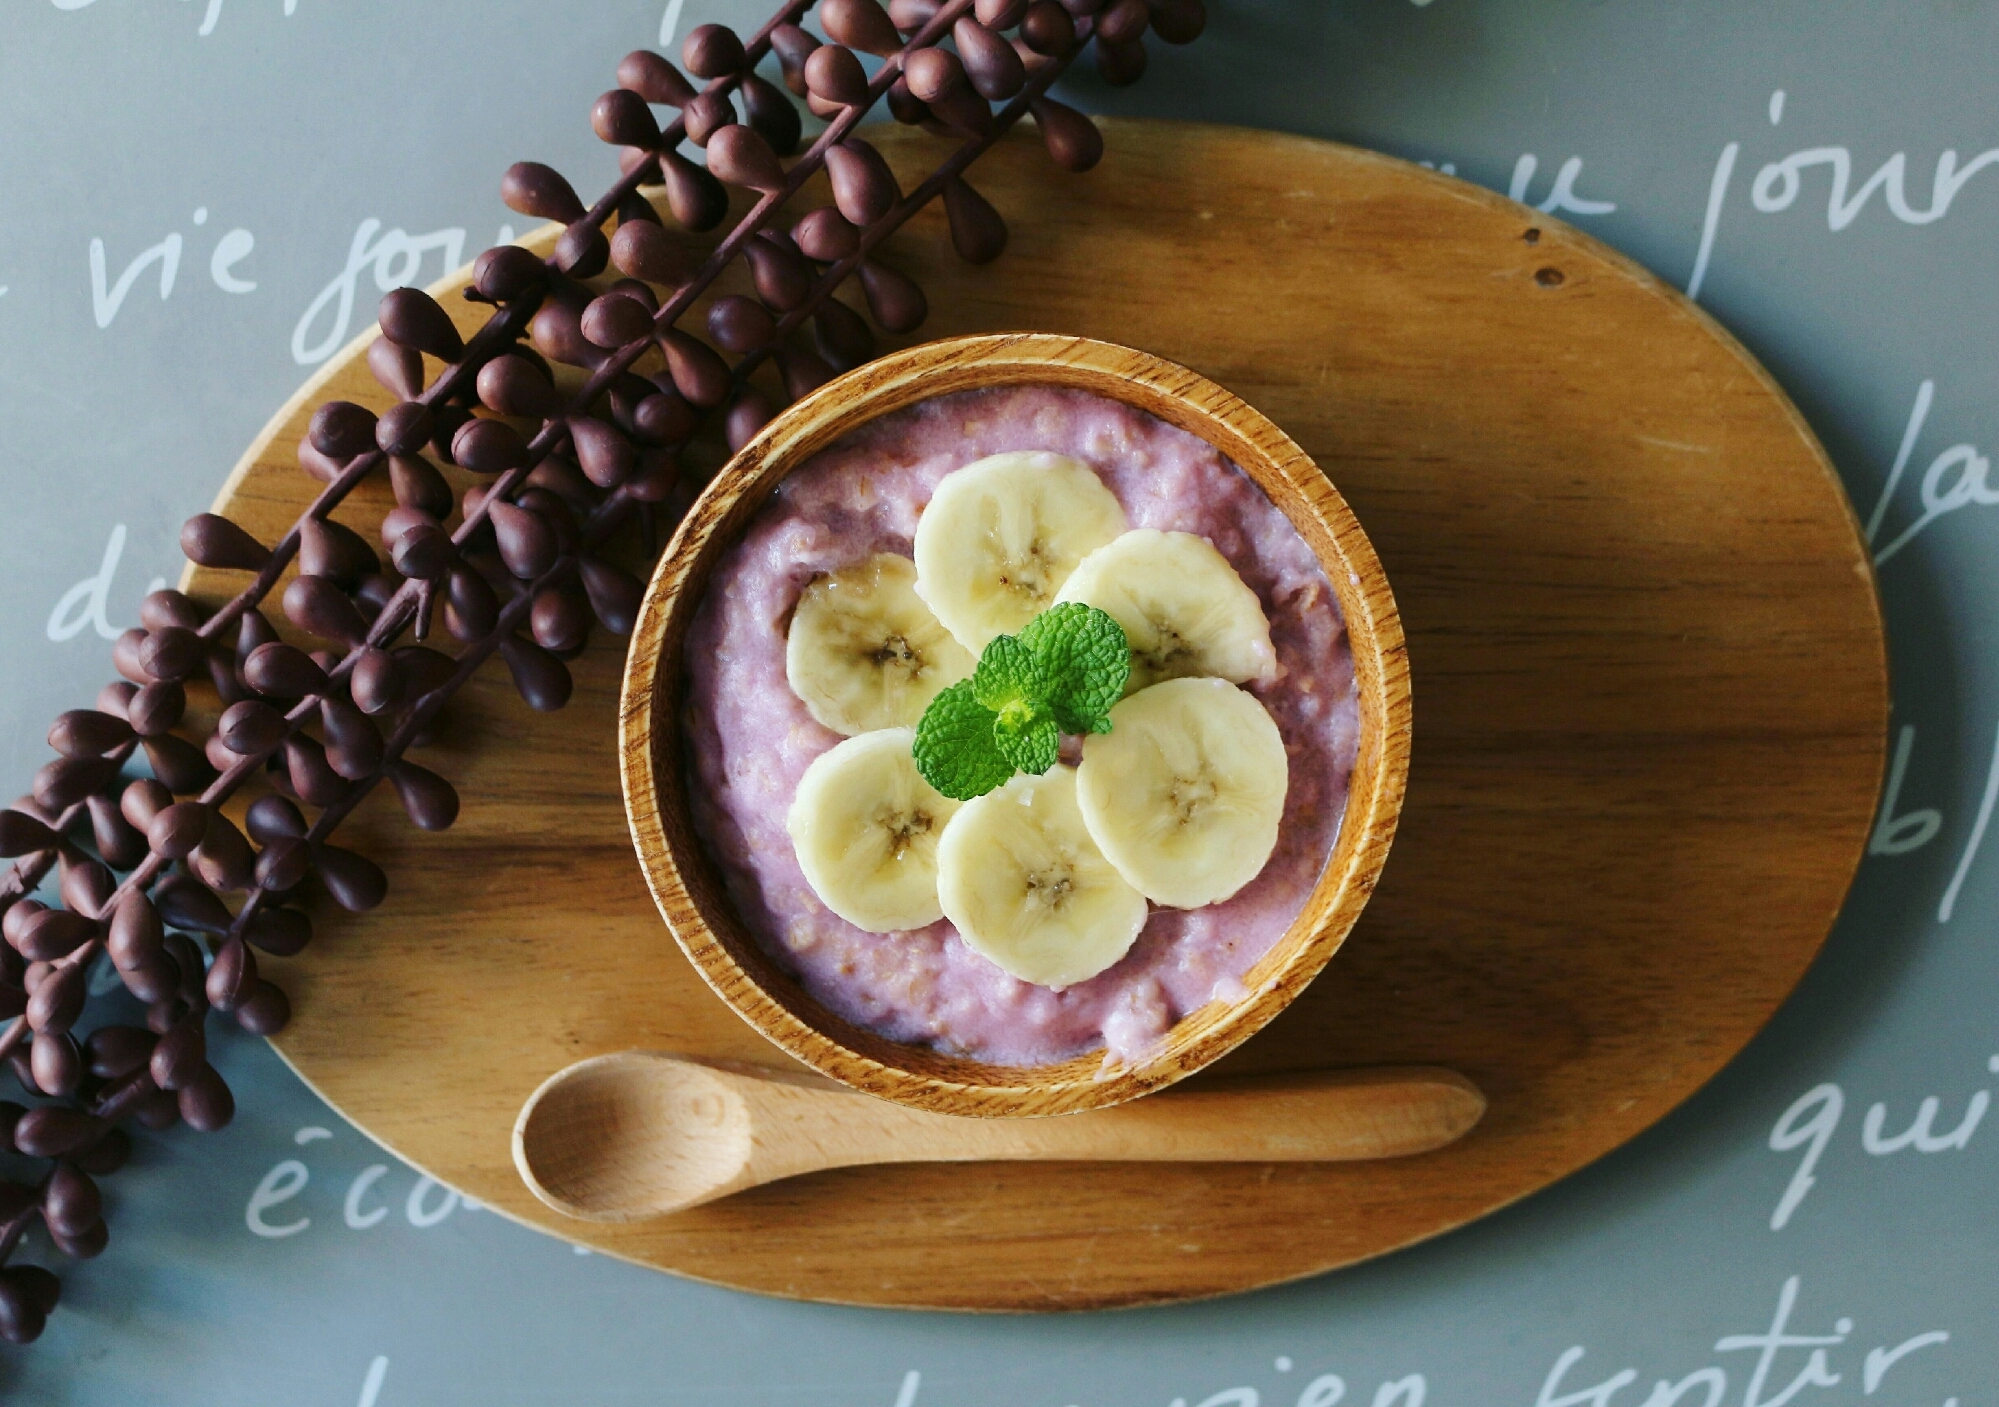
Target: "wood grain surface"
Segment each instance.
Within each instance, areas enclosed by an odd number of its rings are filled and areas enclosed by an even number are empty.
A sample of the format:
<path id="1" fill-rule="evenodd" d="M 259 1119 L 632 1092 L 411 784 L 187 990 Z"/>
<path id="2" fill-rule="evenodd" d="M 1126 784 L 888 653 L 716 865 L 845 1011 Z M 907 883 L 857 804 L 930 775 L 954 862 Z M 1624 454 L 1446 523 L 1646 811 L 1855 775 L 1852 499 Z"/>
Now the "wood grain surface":
<path id="1" fill-rule="evenodd" d="M 886 354 L 795 403 L 746 444 L 694 502 L 654 574 L 633 631 L 621 703 L 619 743 L 627 817 L 652 894 L 678 943 L 717 994 L 783 1051 L 854 1088 L 941 1114 L 996 1117 L 1068 1114 L 1121 1103 L 1180 1080 L 1228 1053 L 1265 1026 L 1320 972 L 1346 938 L 1379 880 L 1404 798 L 1412 742 L 1410 682 L 1403 630 L 1378 556 L 1336 488 L 1293 440 L 1244 400 L 1180 365 L 1135 349 L 1071 335 L 1004 333 L 947 338 Z M 685 640 L 715 568 L 784 479 L 823 449 L 884 414 L 954 391 L 1025 384 L 1058 385 L 1129 403 L 1212 445 L 1261 487 L 1311 549 L 1332 587 L 1351 647 L 1360 739 L 1339 834 L 1316 884 L 1288 929 L 1240 979 L 1240 994 L 1187 1012 L 1140 1057 L 1107 1066 L 1102 1049 L 1053 1064 L 1008 1067 L 894 1042 L 835 1016 L 771 960 L 737 916 L 692 819 L 687 748 L 678 726 L 686 704 Z"/>
<path id="2" fill-rule="evenodd" d="M 933 309 L 921 336 L 1015 329 L 1084 334 L 1147 349 L 1201 371 L 1267 413 L 1329 473 L 1381 552 L 1407 629 L 1419 737 L 1395 850 L 1360 924 L 1319 980 L 1214 1075 L 1387 1064 L 1443 1065 L 1465 1072 L 1491 1100 L 1481 1126 L 1447 1150 L 1390 1163 L 910 1165 L 834 1171 L 764 1187 L 654 1223 L 588 1226 L 550 1212 L 519 1182 L 508 1153 L 514 1115 L 547 1075 L 585 1056 L 644 1047 L 766 1063 L 780 1058 L 699 981 L 654 912 L 625 830 L 615 751 L 620 642 L 599 639 L 577 663 L 577 697 L 563 716 L 533 715 L 493 670 L 450 710 L 463 726 L 423 758 L 463 788 L 464 816 L 445 836 L 417 834 L 381 795 L 342 834 L 390 870 L 389 901 L 360 920 L 322 909 L 315 945 L 280 969 L 298 1013 L 278 1047 L 316 1089 L 394 1150 L 493 1208 L 611 1253 L 707 1280 L 770 1293 L 868 1304 L 1011 1309 L 1085 1308 L 1212 1295 L 1320 1272 L 1439 1234 L 1540 1188 L 1632 1137 L 1694 1091 L 1760 1028 L 1818 951 L 1860 856 L 1883 762 L 1885 652 L 1869 563 L 1844 496 L 1810 430 L 1765 373 L 1697 308 L 1603 245 L 1482 190 L 1402 163 L 1306 139 L 1196 126 L 1107 121 L 1104 164 L 1080 179 L 1053 172 L 1030 133 L 1003 143 L 972 174 L 1014 227 L 1008 252 L 981 270 L 957 264 L 935 210 L 890 244 L 887 259 L 921 279 Z M 250 449 L 221 506 L 267 537 L 291 519 L 314 487 L 293 465 L 306 414 L 325 393 L 385 403 L 351 348 L 313 380 Z M 921 134 L 879 132 L 884 151 L 906 177 L 936 150 Z M 342 515 L 360 525 L 388 501 L 379 490 Z M 233 581 L 197 572 L 195 590 L 219 597 Z"/>

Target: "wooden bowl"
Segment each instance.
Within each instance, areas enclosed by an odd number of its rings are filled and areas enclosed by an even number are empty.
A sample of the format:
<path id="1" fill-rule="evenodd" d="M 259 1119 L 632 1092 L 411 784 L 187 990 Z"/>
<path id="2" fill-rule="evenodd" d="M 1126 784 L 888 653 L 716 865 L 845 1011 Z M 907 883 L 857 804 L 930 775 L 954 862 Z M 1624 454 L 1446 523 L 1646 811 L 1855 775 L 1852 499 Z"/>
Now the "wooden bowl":
<path id="1" fill-rule="evenodd" d="M 1182 367 L 1133 349 L 1082 338 L 1023 334 L 959 337 L 893 353 L 829 383 L 777 416 L 726 466 L 693 505 L 654 573 L 633 634 L 623 685 L 619 745 L 627 816 L 649 887 L 674 937 L 711 987 L 760 1033 L 805 1064 L 867 1093 L 942 1113 L 981 1116 L 1041 1116 L 1111 1106 L 1168 1085 L 1224 1055 L 1266 1025 L 1325 966 L 1352 927 L 1382 871 L 1402 803 L 1411 745 L 1411 688 L 1401 622 L 1376 552 L 1333 484 L 1290 438 L 1236 395 Z M 683 643 L 714 566 L 784 477 L 851 430 L 914 402 L 957 391 L 1026 383 L 1078 388 L 1133 405 L 1206 441 L 1244 470 L 1288 517 L 1322 564 L 1347 623 L 1359 698 L 1360 742 L 1345 816 L 1329 861 L 1297 919 L 1243 979 L 1247 994 L 1233 1001 L 1214 1000 L 1178 1020 L 1149 1059 L 1106 1071 L 1100 1052 L 1041 1067 L 1002 1066 L 891 1041 L 830 1014 L 774 963 L 741 923 L 690 820 L 680 718 L 684 691 Z"/>

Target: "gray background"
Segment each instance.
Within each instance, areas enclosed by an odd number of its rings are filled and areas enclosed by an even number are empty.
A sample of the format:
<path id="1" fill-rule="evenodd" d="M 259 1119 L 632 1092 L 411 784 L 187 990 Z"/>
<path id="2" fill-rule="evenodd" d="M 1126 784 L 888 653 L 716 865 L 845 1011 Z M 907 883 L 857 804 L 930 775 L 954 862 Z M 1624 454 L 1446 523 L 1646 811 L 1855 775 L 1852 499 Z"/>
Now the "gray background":
<path id="1" fill-rule="evenodd" d="M 113 1240 L 101 1259 L 66 1270 L 66 1300 L 41 1345 L 0 1354 L 0 1385 L 20 1400 L 56 1404 L 799 1403 L 799 1407 L 1661 1407 L 1788 1401 L 1980 1404 L 1999 1398 L 1992 1184 L 1999 1128 L 1980 1125 L 1959 1146 L 1885 1151 L 1930 1096 L 1941 1140 L 1998 1082 L 1999 836 L 1973 844 L 1999 719 L 1990 544 L 1998 523 L 1977 447 L 1999 439 L 1992 406 L 1999 168 L 1971 177 L 1938 219 L 1931 180 L 1942 151 L 1959 166 L 1998 145 L 1999 5 L 1990 0 L 1223 0 L 1206 38 L 1188 51 L 1154 49 L 1152 72 L 1136 90 L 1104 91 L 1091 77 L 1070 96 L 1090 109 L 1236 122 L 1333 137 L 1441 165 L 1507 191 L 1523 154 L 1538 161 L 1528 201 L 1548 201 L 1558 170 L 1577 157 L 1578 223 L 1685 287 L 1697 261 L 1717 160 L 1738 143 L 1701 300 L 1772 367 L 1830 447 L 1864 520 L 1872 517 L 1916 404 L 1931 381 L 1929 406 L 1877 539 L 1884 549 L 1926 515 L 1932 519 L 1883 563 L 1898 730 L 1914 729 L 1895 812 L 1822 959 L 1767 1032 L 1720 1079 L 1670 1120 L 1613 1157 L 1510 1212 L 1381 1264 L 1212 1305 L 1073 1317 L 982 1319 L 783 1304 L 703 1287 L 585 1255 L 485 1212 L 454 1204 L 316 1100 L 260 1043 L 238 1039 L 222 1055 L 241 1113 L 226 1133 L 146 1139 L 133 1167 L 109 1182 Z M 426 282 L 443 272 L 449 237 L 465 257 L 516 218 L 497 201 L 497 175 L 511 159 L 547 159 L 593 189 L 613 168 L 584 121 L 629 48 L 658 41 L 664 3 L 393 5 L 384 0 L 7 0 L 0 32 L 0 759 L 24 783 L 56 711 L 86 702 L 109 676 L 87 600 L 68 615 L 81 633 L 55 640 L 51 612 L 96 573 L 121 523 L 124 548 L 103 594 L 103 623 L 133 624 L 139 595 L 180 563 L 172 541 L 181 519 L 207 505 L 228 465 L 308 369 L 295 355 L 362 326 L 377 297 L 378 244 L 424 248 L 384 275 Z M 1811 1186 L 1779 1231 L 1771 1219 L 1808 1149 L 1772 1150 L 1772 1132 L 1803 1095 L 1841 1100 Z M 92 304 L 91 241 L 102 240 L 110 285 L 135 257 L 177 232 L 183 251 L 170 297 L 149 265 L 104 327 Z M 1828 216 L 1829 151 L 1847 152 L 1853 195 L 1893 157 L 1904 163 L 1906 196 L 1892 207 L 1880 187 L 1858 211 Z M 368 237 L 352 320 L 299 326 Z M 1801 151 L 1817 155 L 1787 209 L 1758 208 L 1756 173 Z M 710 18 L 756 21 L 748 0 L 687 0 L 679 31 Z M 255 240 L 215 277 L 211 251 L 230 230 Z"/>

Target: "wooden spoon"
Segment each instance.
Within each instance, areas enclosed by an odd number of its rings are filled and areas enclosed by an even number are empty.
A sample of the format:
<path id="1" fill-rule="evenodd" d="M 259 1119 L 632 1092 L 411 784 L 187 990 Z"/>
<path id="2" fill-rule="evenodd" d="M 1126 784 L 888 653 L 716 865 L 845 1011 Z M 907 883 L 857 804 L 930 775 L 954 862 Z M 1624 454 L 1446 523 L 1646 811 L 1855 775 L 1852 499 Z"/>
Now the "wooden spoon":
<path id="1" fill-rule="evenodd" d="M 514 1161 L 528 1187 L 547 1205 L 578 1219 L 618 1223 L 667 1215 L 758 1185 L 822 1169 L 899 1162 L 1006 1160 L 1242 1162 L 1363 1160 L 1416 1154 L 1450 1144 L 1479 1122 L 1487 1103 L 1473 1083 L 1448 1070 L 1420 1067 L 1315 1072 L 1220 1081 L 1088 1113 L 1040 1118 L 966 1118 L 926 1112 L 861 1094 L 807 1073 L 631 1051 L 587 1059 L 556 1073 L 527 1100 L 514 1127 Z"/>

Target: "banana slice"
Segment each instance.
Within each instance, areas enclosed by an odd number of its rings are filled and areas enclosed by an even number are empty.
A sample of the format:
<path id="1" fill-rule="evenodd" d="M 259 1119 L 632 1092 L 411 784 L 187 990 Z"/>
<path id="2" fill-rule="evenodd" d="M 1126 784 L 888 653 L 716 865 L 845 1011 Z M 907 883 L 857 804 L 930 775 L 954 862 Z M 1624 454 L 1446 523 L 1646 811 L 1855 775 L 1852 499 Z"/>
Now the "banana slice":
<path id="1" fill-rule="evenodd" d="M 912 757 L 913 729 L 900 728 L 871 732 L 844 740 L 814 760 L 803 774 L 787 816 L 787 826 L 807 883 L 833 913 L 867 932 L 884 933 L 917 929 L 937 921 L 944 913 L 939 903 L 937 862 L 940 839 L 961 804 L 937 793 L 921 776 Z"/>
<path id="2" fill-rule="evenodd" d="M 1179 677 L 1213 676 L 1239 683 L 1272 677 L 1277 665 L 1268 622 L 1257 597 L 1209 540 L 1189 533 L 1141 529 L 1127 532 L 1083 559 L 1058 592 L 1057 602 L 1082 602 L 1107 612 L 1123 627 L 1134 652 L 1127 694 Z"/>
<path id="3" fill-rule="evenodd" d="M 976 461 L 943 477 L 919 520 L 913 541 L 918 593 L 948 630 L 975 654 L 997 635 L 1014 633 L 1049 605 L 1082 558 L 1122 534 L 1127 524 L 1121 506 L 1096 473 L 1080 461 L 1047 452 L 1011 452 Z"/>
<path id="4" fill-rule="evenodd" d="M 1261 871 L 1274 850 L 1288 786 L 1288 757 L 1274 720 L 1254 697 L 1221 678 L 1168 680 L 1124 699 L 1110 710 L 1111 732 L 1086 738 L 1078 778 L 1078 802 L 1091 836 L 1120 874 L 1148 898 L 1164 906 L 1193 909 L 1230 898 Z"/>
<path id="5" fill-rule="evenodd" d="M 786 655 L 787 681 L 815 719 L 827 728 L 847 736 L 916 724 L 936 692 L 971 675 L 976 661 L 939 622 L 916 592 L 916 565 L 908 558 L 885 552 L 811 582 L 802 593 L 790 625 Z"/>
<path id="6" fill-rule="evenodd" d="M 944 912 L 971 948 L 1019 980 L 1057 989 L 1077 984 L 1109 968 L 1128 951 L 1148 918 L 1145 898 L 1119 875 L 1093 842 L 1077 804 L 1076 770 L 1058 765 L 1042 776 L 1019 775 L 1005 786 L 965 804 L 947 826 L 937 852 L 939 898 Z"/>

